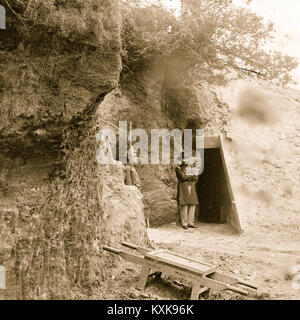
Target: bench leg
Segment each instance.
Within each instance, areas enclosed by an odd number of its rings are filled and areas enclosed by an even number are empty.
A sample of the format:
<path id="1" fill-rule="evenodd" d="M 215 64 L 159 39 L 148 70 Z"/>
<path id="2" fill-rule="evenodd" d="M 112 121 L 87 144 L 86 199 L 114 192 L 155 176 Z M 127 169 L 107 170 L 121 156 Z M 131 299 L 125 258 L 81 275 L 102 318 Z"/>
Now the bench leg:
<path id="1" fill-rule="evenodd" d="M 150 271 L 150 268 L 146 266 L 143 266 L 140 276 L 139 282 L 138 285 L 138 289 L 140 290 L 144 290 L 145 287 L 147 282 Z"/>
<path id="2" fill-rule="evenodd" d="M 206 301 L 209 297 L 210 289 L 206 287 L 203 287 L 207 289 L 203 291 L 201 295 L 201 292 L 200 294 Z"/>
<path id="3" fill-rule="evenodd" d="M 207 294 L 209 292 L 209 288 L 207 287 L 201 287 L 199 283 L 194 283 L 192 286 L 192 290 L 190 300 L 197 300 L 199 299 L 199 295 L 205 292 Z"/>

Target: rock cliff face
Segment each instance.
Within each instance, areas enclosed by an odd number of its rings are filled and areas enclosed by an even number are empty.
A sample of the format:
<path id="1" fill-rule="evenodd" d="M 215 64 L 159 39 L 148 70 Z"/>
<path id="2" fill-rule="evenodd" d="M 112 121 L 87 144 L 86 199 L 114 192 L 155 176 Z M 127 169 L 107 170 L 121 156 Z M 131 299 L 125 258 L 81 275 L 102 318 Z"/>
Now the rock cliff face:
<path id="1" fill-rule="evenodd" d="M 124 239 L 144 245 L 147 241 L 141 194 L 136 188 L 130 190 L 123 184 L 122 167 L 114 166 L 109 167 L 99 166 L 96 160 L 97 145 L 95 136 L 97 128 L 95 114 L 96 108 L 106 95 L 118 85 L 121 68 L 120 19 L 117 0 L 72 1 L 28 1 L 17 4 L 13 1 L 9 1 L 14 12 L 8 9 L 7 30 L 0 33 L 0 92 L 0 108 L 2 116 L 0 122 L 0 144 L 1 154 L 0 177 L 0 265 L 4 265 L 8 271 L 6 298 L 18 299 L 37 298 L 41 299 L 86 297 L 97 293 L 98 287 L 117 260 L 100 250 L 103 244 L 116 245 Z"/>
<path id="2" fill-rule="evenodd" d="M 120 120 L 132 121 L 134 128 L 142 128 L 149 132 L 153 128 L 182 129 L 194 122 L 209 135 L 226 131 L 227 106 L 219 101 L 209 86 L 199 82 L 186 72 L 183 61 L 178 57 L 165 62 L 159 58 L 149 66 L 133 74 L 124 73 L 120 80 L 121 64 L 120 15 L 117 1 L 113 0 L 66 0 L 30 1 L 0 1 L 5 6 L 8 2 L 12 10 L 7 10 L 7 29 L 0 32 L 0 152 L 0 265 L 4 265 L 8 271 L 6 298 L 19 299 L 38 298 L 43 299 L 89 297 L 95 295 L 101 290 L 99 285 L 119 260 L 100 249 L 103 244 L 117 246 L 124 240 L 146 246 L 147 240 L 144 212 L 152 226 L 175 220 L 178 207 L 175 200 L 176 180 L 173 166 L 153 165 L 141 166 L 137 168 L 142 181 L 142 189 L 124 185 L 124 176 L 122 163 L 100 167 L 96 160 L 97 147 L 96 134 L 110 122 L 116 126 Z"/>
<path id="3" fill-rule="evenodd" d="M 201 83 L 193 76 L 187 73 L 184 61 L 177 56 L 173 59 L 166 61 L 158 59 L 150 66 L 132 75 L 128 74 L 121 79 L 119 87 L 106 96 L 99 109 L 100 120 L 108 121 L 117 126 L 120 121 L 132 122 L 133 128 L 140 128 L 146 130 L 150 136 L 150 129 L 166 129 L 171 130 L 175 128 L 183 129 L 192 126 L 204 129 L 205 135 L 227 134 L 227 126 L 229 114 L 228 106 L 219 100 L 212 87 L 207 84 Z M 142 190 L 144 198 L 145 214 L 150 221 L 151 227 L 174 221 L 178 217 L 176 197 L 176 190 L 177 180 L 175 174 L 175 167 L 171 165 L 150 165 L 139 165 L 137 169 L 142 181 Z M 149 162 L 150 160 L 150 146 L 149 148 Z"/>
<path id="4" fill-rule="evenodd" d="M 11 10 L 7 9 L 7 29 L 0 32 L 0 73 L 1 109 L 0 132 L 2 139 L 25 141 L 30 145 L 42 140 L 49 142 L 49 139 L 56 140 L 61 139 L 63 127 L 71 120 L 92 108 L 97 100 L 99 101 L 110 91 L 117 86 L 121 66 L 120 61 L 120 20 L 117 2 L 108 0 L 102 1 L 97 0 L 89 1 L 56 1 L 28 1 L 21 5 L 12 8 L 21 14 L 17 16 Z M 21 22 L 23 15 L 25 20 Z"/>

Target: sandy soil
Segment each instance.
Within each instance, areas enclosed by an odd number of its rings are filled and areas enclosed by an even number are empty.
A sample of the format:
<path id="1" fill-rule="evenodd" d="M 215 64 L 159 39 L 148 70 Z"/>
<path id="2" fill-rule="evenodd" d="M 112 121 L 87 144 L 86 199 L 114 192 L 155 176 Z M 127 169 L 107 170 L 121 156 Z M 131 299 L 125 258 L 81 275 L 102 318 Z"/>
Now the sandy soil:
<path id="1" fill-rule="evenodd" d="M 213 264 L 217 266 L 218 270 L 225 273 L 253 283 L 257 285 L 258 289 L 257 293 L 250 291 L 249 299 L 265 298 L 272 299 L 300 299 L 300 291 L 296 291 L 292 286 L 291 279 L 292 276 L 288 269 L 295 265 L 300 264 L 300 253 L 299 242 L 288 240 L 284 242 L 278 241 L 276 234 L 269 234 L 266 238 L 261 234 L 257 237 L 253 234 L 245 232 L 241 235 L 237 235 L 231 227 L 227 225 L 198 224 L 198 228 L 194 231 L 185 231 L 174 224 L 155 229 L 149 229 L 149 235 L 156 247 L 163 248 L 205 261 Z M 229 298 L 234 299 L 239 299 L 243 298 L 232 294 L 227 294 L 221 293 L 218 298 L 223 299 Z"/>

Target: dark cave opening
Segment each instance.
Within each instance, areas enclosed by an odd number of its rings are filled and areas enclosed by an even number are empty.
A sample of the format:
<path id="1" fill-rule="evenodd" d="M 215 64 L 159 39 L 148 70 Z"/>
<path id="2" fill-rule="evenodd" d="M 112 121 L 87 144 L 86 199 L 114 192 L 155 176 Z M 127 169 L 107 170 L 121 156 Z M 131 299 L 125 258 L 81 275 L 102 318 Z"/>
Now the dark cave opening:
<path id="1" fill-rule="evenodd" d="M 196 186 L 199 204 L 196 217 L 198 221 L 209 223 L 224 223 L 228 222 L 230 218 L 231 202 L 224 171 L 224 166 L 222 161 L 220 149 L 218 148 L 210 148 L 204 150 L 204 171 L 199 177 Z"/>

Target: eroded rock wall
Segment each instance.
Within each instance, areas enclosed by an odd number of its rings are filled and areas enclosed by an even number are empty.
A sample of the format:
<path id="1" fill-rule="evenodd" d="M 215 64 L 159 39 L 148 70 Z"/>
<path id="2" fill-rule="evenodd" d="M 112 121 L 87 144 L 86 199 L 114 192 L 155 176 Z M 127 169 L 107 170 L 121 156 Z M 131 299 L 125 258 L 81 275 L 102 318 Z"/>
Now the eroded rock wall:
<path id="1" fill-rule="evenodd" d="M 0 108 L 2 116 L 0 123 L 0 146 L 1 154 L 0 177 L 0 264 L 7 268 L 7 288 L 4 298 L 19 299 L 69 299 L 97 295 L 101 283 L 119 259 L 102 251 L 102 244 L 118 246 L 123 240 L 145 245 L 147 240 L 141 195 L 137 189 L 128 190 L 121 175 L 122 167 L 113 166 L 109 167 L 100 166 L 96 160 L 97 145 L 96 140 L 97 125 L 94 114 L 97 107 L 107 94 L 118 85 L 121 68 L 120 20 L 118 2 L 113 0 L 69 1 L 53 1 L 28 1 L 25 6 L 12 8 L 30 20 L 22 21 L 8 11 L 8 28 L 1 36 L 0 70 L 1 78 Z"/>
<path id="2" fill-rule="evenodd" d="M 128 122 L 128 131 L 130 120 L 134 128 L 140 128 L 146 130 L 149 137 L 151 129 L 166 129 L 171 130 L 175 128 L 185 129 L 191 123 L 196 123 L 197 127 L 204 129 L 205 135 L 212 135 L 227 134 L 227 127 L 229 115 L 228 105 L 219 100 L 212 87 L 206 83 L 202 83 L 196 78 L 188 73 L 184 62 L 179 57 L 165 61 L 158 58 L 152 65 L 133 74 L 124 75 L 118 88 L 108 95 L 100 105 L 99 121 L 106 121 L 118 126 L 120 120 Z M 176 190 L 177 180 L 175 174 L 175 167 L 171 165 L 150 165 L 140 165 L 136 168 L 141 178 L 146 217 L 150 219 L 150 226 L 156 226 L 177 220 L 178 212 L 176 197 Z M 150 160 L 150 143 L 149 145 L 149 162 Z"/>
<path id="3" fill-rule="evenodd" d="M 97 99 L 101 102 L 101 97 L 117 86 L 121 68 L 120 59 L 121 44 L 120 37 L 120 21 L 118 1 L 103 0 L 52 1 L 24 1 L 23 5 L 17 5 L 14 1 L 10 1 L 12 10 L 7 9 L 7 29 L 0 32 L 0 93 L 0 108 L 1 112 L 0 131 L 3 146 L 4 137 L 10 141 L 18 139 L 23 143 L 34 144 L 38 140 L 60 140 L 63 127 L 72 119 L 78 117 L 90 106 L 92 107 Z M 6 2 L 1 1 L 5 7 Z"/>

